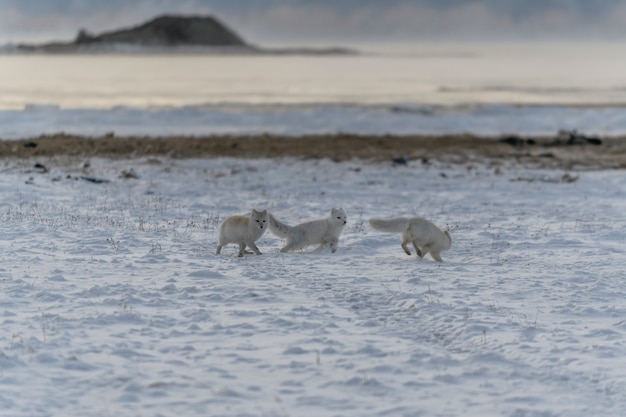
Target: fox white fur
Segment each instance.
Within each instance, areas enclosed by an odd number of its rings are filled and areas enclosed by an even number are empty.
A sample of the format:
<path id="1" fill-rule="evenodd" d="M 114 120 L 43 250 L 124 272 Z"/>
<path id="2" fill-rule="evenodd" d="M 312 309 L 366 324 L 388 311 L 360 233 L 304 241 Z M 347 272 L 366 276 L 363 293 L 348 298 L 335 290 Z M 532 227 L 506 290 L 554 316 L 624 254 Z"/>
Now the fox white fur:
<path id="1" fill-rule="evenodd" d="M 440 255 L 441 252 L 447 250 L 451 247 L 452 240 L 448 231 L 443 231 L 426 219 L 419 217 L 414 217 L 408 218 L 400 217 L 389 219 L 370 219 L 370 225 L 375 229 L 379 231 L 391 233 L 401 233 L 402 240 L 401 247 L 407 255 L 412 255 L 407 245 L 411 242 L 414 247 L 418 256 L 422 258 L 429 252 L 433 259 L 439 262 L 443 261 Z"/>
<path id="2" fill-rule="evenodd" d="M 238 256 L 243 257 L 246 246 L 253 250 L 258 255 L 262 255 L 255 243 L 267 230 L 268 220 L 267 210 L 259 211 L 253 209 L 250 215 L 238 215 L 229 217 L 224 220 L 220 226 L 219 231 L 219 240 L 216 252 L 219 256 L 222 247 L 230 243 L 234 243 L 239 245 L 239 251 Z"/>
<path id="3" fill-rule="evenodd" d="M 280 251 L 284 253 L 303 249 L 310 245 L 320 245 L 313 252 L 321 251 L 325 246 L 329 245 L 333 254 L 336 252 L 339 238 L 347 222 L 347 216 L 345 212 L 342 208 L 333 208 L 327 217 L 302 223 L 294 226 L 290 226 L 279 221 L 271 214 L 269 214 L 269 227 L 271 232 L 278 237 L 282 238 L 286 238 L 286 244 Z"/>

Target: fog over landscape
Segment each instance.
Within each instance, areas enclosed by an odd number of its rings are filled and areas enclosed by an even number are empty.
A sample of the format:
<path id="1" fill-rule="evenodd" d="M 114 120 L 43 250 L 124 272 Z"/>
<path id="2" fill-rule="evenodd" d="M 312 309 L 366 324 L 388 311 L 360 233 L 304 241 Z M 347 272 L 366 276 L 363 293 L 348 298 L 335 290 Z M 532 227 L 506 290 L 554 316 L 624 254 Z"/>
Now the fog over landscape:
<path id="1" fill-rule="evenodd" d="M 218 16 L 240 30 L 245 37 L 258 42 L 308 41 L 313 42 L 358 42 L 472 39 L 482 40 L 601 39 L 617 40 L 626 34 L 626 3 L 616 0 L 587 1 L 583 0 L 554 0 L 546 1 L 502 0 L 467 1 L 459 0 L 392 0 L 386 1 L 366 0 L 362 1 L 350 0 L 336 1 L 278 0 L 257 1 L 249 0 L 163 0 L 159 1 L 91 0 L 0 0 L 0 43 L 72 38 L 80 27 L 97 32 L 135 24 L 163 13 L 190 14 L 212 14 Z"/>

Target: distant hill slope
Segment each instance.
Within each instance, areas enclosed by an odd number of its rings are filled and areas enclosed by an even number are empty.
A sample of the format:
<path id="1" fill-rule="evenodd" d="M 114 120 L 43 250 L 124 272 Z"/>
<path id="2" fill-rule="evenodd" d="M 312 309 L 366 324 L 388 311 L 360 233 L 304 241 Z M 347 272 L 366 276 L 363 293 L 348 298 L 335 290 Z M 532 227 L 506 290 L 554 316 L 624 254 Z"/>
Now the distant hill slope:
<path id="1" fill-rule="evenodd" d="M 145 23 L 135 27 L 108 32 L 97 35 L 93 35 L 84 30 L 80 31 L 73 42 L 58 42 L 34 45 L 23 44 L 17 45 L 20 50 L 38 52 L 76 52 L 103 49 L 117 45 L 123 45 L 147 47 L 251 47 L 238 34 L 214 17 L 210 16 L 185 16 L 163 15 L 155 18 Z"/>
<path id="2" fill-rule="evenodd" d="M 197 17 L 189 17 L 165 15 L 133 28 L 114 31 L 95 36 L 91 36 L 82 30 L 74 42 L 78 44 L 99 43 L 119 43 L 158 46 L 200 45 L 205 46 L 245 46 L 246 42 L 238 35 L 213 16 Z"/>
<path id="3" fill-rule="evenodd" d="M 247 42 L 235 32 L 213 16 L 191 16 L 163 15 L 135 27 L 121 29 L 96 35 L 90 33 L 84 29 L 80 30 L 74 41 L 68 42 L 54 42 L 39 44 L 20 44 L 4 50 L 10 53 L 56 53 L 60 54 L 103 53 L 176 53 L 181 52 L 206 53 L 238 53 L 271 54 L 334 55 L 355 54 L 355 50 L 339 47 L 315 48 L 306 47 L 286 48 L 262 48 Z"/>

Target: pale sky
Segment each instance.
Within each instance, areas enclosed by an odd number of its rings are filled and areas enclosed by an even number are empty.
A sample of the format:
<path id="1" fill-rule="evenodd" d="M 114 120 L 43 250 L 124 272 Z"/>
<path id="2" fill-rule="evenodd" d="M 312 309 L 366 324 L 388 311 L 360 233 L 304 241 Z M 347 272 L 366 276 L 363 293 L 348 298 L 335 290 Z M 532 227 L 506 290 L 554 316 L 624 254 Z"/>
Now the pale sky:
<path id="1" fill-rule="evenodd" d="M 360 42 L 430 40 L 543 40 L 619 40 L 626 39 L 626 0 L 0 0 L 0 43 L 13 42 L 32 42 L 73 39 L 80 27 L 94 33 L 136 25 L 160 14 L 211 14 L 219 18 L 250 42 L 260 44 L 268 42 Z"/>

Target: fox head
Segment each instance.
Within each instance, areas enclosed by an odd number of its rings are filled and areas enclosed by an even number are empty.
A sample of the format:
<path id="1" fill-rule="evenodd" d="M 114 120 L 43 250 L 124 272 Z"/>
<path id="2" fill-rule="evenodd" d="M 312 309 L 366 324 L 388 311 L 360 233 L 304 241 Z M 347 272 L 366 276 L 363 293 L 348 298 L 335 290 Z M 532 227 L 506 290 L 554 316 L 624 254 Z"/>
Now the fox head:
<path id="1" fill-rule="evenodd" d="M 265 210 L 260 211 L 253 209 L 251 214 L 250 217 L 252 226 L 261 229 L 265 229 L 267 224 L 267 211 Z"/>
<path id="2" fill-rule="evenodd" d="M 347 223 L 347 216 L 345 212 L 342 208 L 332 208 L 330 218 L 333 223 L 335 223 L 339 224 L 343 226 Z"/>

